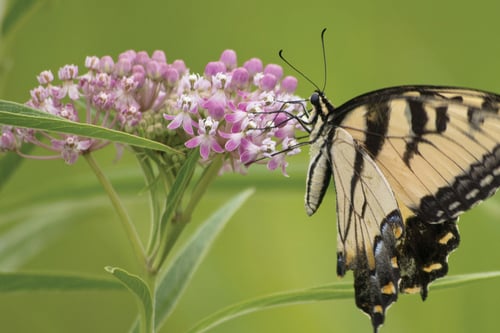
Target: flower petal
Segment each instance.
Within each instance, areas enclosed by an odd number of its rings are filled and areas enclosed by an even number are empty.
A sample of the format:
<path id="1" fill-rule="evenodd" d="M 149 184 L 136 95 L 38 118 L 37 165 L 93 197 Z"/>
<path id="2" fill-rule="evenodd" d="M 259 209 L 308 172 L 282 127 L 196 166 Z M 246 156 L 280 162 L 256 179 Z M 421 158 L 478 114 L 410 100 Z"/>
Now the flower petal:
<path id="1" fill-rule="evenodd" d="M 207 160 L 210 152 L 210 143 L 205 141 L 206 142 L 202 142 L 200 146 L 200 154 L 203 159 L 203 160 Z"/>
<path id="2" fill-rule="evenodd" d="M 193 148 L 197 147 L 201 144 L 202 140 L 201 140 L 200 136 L 195 136 L 197 137 L 194 137 L 185 142 L 185 146 L 188 148 Z"/>

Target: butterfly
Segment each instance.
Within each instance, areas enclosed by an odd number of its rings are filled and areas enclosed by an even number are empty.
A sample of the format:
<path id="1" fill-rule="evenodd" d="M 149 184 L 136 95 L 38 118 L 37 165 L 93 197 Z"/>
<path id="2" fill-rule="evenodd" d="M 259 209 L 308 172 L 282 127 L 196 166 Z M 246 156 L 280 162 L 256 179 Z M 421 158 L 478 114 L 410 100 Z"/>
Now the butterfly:
<path id="1" fill-rule="evenodd" d="M 500 185 L 500 95 L 473 89 L 432 86 L 398 86 L 374 91 L 356 97 L 336 108 L 329 101 L 321 90 L 317 89 L 310 98 L 312 109 L 304 125 L 309 133 L 310 159 L 306 182 L 305 207 L 308 215 L 314 214 L 319 207 L 332 180 L 336 191 L 337 221 L 337 274 L 342 277 L 351 269 L 354 275 L 355 302 L 360 309 L 369 315 L 375 332 L 383 324 L 386 310 L 397 298 L 399 293 L 419 293 L 425 301 L 431 281 L 448 274 L 447 256 L 459 245 L 460 238 L 457 226 L 458 215 L 494 194 Z"/>

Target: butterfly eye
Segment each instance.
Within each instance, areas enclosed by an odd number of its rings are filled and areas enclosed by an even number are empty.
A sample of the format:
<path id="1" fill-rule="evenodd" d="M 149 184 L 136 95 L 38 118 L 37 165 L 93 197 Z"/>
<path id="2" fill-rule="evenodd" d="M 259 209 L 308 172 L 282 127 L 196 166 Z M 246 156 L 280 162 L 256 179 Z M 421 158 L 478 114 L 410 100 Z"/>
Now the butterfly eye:
<path id="1" fill-rule="evenodd" d="M 310 98 L 310 103 L 314 106 L 318 106 L 320 103 L 320 98 L 319 93 L 316 92 L 312 94 Z"/>

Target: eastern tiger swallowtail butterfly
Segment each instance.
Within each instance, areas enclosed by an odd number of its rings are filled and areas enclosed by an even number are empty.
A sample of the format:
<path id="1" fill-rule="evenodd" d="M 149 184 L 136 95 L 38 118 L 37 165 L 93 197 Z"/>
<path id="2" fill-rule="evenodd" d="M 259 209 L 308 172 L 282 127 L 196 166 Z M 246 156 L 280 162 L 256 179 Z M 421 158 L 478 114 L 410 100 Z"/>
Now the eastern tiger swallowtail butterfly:
<path id="1" fill-rule="evenodd" d="M 448 273 L 447 256 L 459 245 L 459 235 L 456 223 L 460 214 L 494 194 L 500 184 L 500 95 L 471 89 L 430 86 L 399 86 L 375 91 L 357 97 L 336 108 L 327 99 L 321 90 L 316 91 L 310 98 L 312 109 L 308 122 L 310 150 L 310 162 L 307 178 L 305 204 L 307 215 L 312 215 L 319 207 L 332 178 L 336 189 L 337 211 L 337 274 L 342 277 L 348 269 L 354 271 L 355 298 L 357 306 L 370 316 L 375 332 L 384 321 L 385 311 L 397 298 L 398 293 L 420 293 L 423 300 L 427 297 L 429 283 Z"/>
<path id="2" fill-rule="evenodd" d="M 337 218 L 337 275 L 344 276 L 347 270 L 353 270 L 356 305 L 370 316 L 375 333 L 383 323 L 386 309 L 397 299 L 399 293 L 419 293 L 424 301 L 427 296 L 429 284 L 435 279 L 445 276 L 448 270 L 447 257 L 458 246 L 460 238 L 457 227 L 458 216 L 481 201 L 493 195 L 500 186 L 500 95 L 473 89 L 431 86 L 399 86 L 370 92 L 357 97 L 336 108 L 331 104 L 319 88 L 309 97 L 312 108 L 308 120 L 302 123 L 309 133 L 310 163 L 307 175 L 305 206 L 308 215 L 313 215 L 320 205 L 332 178 L 336 192 Z"/>

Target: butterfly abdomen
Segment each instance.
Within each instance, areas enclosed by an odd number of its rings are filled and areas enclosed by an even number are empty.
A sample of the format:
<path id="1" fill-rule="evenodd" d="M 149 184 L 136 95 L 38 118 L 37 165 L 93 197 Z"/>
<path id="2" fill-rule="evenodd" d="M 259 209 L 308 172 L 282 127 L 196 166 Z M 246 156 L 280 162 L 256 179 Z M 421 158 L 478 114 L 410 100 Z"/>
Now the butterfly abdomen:
<path id="1" fill-rule="evenodd" d="M 319 139 L 311 145 L 310 151 L 311 157 L 307 176 L 305 196 L 305 206 L 307 215 L 313 215 L 320 205 L 331 181 L 332 174 L 331 163 L 327 154 L 324 154 L 322 147 L 325 143 L 323 139 Z"/>

